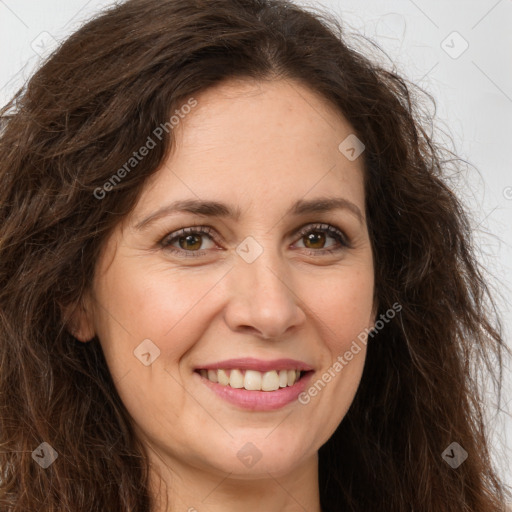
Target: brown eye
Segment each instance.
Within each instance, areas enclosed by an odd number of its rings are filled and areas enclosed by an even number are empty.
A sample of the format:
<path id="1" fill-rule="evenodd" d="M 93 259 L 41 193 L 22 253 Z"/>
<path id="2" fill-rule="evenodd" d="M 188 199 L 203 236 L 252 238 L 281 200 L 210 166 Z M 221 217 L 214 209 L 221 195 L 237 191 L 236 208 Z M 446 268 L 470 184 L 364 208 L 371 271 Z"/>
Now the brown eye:
<path id="1" fill-rule="evenodd" d="M 311 253 L 330 253 L 350 247 L 350 244 L 348 238 L 341 230 L 333 226 L 325 224 L 312 225 L 314 226 L 309 225 L 302 229 L 298 234 L 304 245 L 304 248 L 308 249 Z M 333 239 L 338 243 L 329 245 L 327 248 L 325 246 L 329 237 Z"/>
<path id="2" fill-rule="evenodd" d="M 160 245 L 162 248 L 171 252 L 175 252 L 180 253 L 185 256 L 200 256 L 205 254 L 205 251 L 200 250 L 205 241 L 209 239 L 213 244 L 213 238 L 209 233 L 213 230 L 208 227 L 192 227 L 190 228 L 185 228 L 170 234 L 160 241 Z M 207 249 L 212 247 L 206 247 Z"/>
<path id="3" fill-rule="evenodd" d="M 185 250 L 190 250 L 199 249 L 202 243 L 201 235 L 186 235 L 188 236 L 178 238 L 179 247 Z"/>
<path id="4" fill-rule="evenodd" d="M 315 231 L 303 237 L 305 241 L 305 246 L 309 248 L 316 249 L 322 249 L 326 241 L 326 237 L 325 233 L 320 233 L 322 232 Z"/>

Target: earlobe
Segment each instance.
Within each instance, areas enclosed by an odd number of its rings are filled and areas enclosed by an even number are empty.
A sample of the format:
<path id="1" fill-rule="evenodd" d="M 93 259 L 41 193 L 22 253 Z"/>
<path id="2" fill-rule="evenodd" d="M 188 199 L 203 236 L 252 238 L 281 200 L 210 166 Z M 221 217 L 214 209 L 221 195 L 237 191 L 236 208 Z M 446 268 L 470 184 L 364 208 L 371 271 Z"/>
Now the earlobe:
<path id="1" fill-rule="evenodd" d="M 85 343 L 91 340 L 95 335 L 92 319 L 91 308 L 88 300 L 87 299 L 76 304 L 61 307 L 63 322 L 68 332 L 78 340 Z"/>

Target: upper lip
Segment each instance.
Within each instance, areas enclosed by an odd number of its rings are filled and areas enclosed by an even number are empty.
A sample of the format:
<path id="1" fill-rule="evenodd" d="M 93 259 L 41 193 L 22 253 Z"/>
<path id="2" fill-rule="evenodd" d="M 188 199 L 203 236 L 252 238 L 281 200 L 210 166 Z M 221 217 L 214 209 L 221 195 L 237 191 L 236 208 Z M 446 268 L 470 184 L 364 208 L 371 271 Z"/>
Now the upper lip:
<path id="1" fill-rule="evenodd" d="M 208 364 L 206 364 L 196 368 L 197 370 L 202 369 L 210 370 L 225 369 L 256 370 L 257 371 L 264 372 L 274 370 L 293 370 L 308 371 L 313 370 L 313 367 L 302 361 L 287 358 L 283 358 L 271 360 L 264 360 L 253 358 L 236 358 Z"/>

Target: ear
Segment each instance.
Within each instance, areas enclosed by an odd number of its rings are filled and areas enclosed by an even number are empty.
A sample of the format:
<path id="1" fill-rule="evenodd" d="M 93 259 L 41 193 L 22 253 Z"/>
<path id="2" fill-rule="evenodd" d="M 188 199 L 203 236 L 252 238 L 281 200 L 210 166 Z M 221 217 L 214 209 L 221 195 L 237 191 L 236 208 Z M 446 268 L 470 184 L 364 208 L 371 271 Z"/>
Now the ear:
<path id="1" fill-rule="evenodd" d="M 61 305 L 62 318 L 68 332 L 77 339 L 82 342 L 88 342 L 95 336 L 95 332 L 93 322 L 91 302 L 88 296 L 86 298 L 78 303 L 63 306 Z"/>

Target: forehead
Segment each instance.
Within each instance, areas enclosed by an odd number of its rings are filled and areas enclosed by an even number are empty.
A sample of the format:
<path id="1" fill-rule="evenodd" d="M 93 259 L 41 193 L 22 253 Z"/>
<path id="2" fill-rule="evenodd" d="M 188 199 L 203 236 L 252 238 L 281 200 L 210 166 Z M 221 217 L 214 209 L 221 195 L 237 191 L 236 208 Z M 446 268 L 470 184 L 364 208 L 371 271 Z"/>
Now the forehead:
<path id="1" fill-rule="evenodd" d="M 362 174 L 363 168 L 363 157 L 351 161 L 338 148 L 347 137 L 353 136 L 353 129 L 340 113 L 319 95 L 297 82 L 285 80 L 266 82 L 232 80 L 204 91 L 195 97 L 197 104 L 185 115 L 180 116 L 180 122 L 174 129 L 175 145 L 169 158 L 147 183 L 136 210 L 145 211 L 170 199 L 205 198 L 232 202 L 235 196 L 245 204 L 267 209 L 274 204 L 282 205 L 309 194 L 343 193 L 362 204 L 364 197 Z"/>

